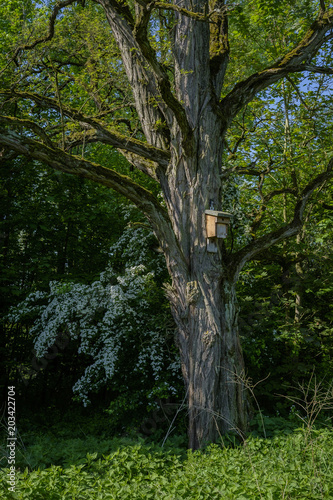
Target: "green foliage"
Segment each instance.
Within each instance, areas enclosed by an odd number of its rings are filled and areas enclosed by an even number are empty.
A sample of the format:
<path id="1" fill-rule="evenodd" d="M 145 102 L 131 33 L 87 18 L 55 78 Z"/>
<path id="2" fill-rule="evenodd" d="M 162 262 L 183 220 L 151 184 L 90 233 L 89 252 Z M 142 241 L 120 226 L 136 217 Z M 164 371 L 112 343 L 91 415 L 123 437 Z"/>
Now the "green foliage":
<path id="1" fill-rule="evenodd" d="M 61 280 L 75 279 L 87 280 L 97 276 L 107 263 L 109 246 L 121 233 L 124 223 L 119 206 L 123 200 L 109 190 L 95 184 L 19 159 L 3 163 L 0 174 L 1 188 L 1 197 L 0 206 L 3 217 L 0 223 L 2 235 L 0 259 L 2 270 L 0 285 L 4 298 L 1 305 L 4 309 L 32 290 L 39 289 L 45 290 L 50 280 L 57 278 Z"/>
<path id="2" fill-rule="evenodd" d="M 223 498 L 232 500 L 271 499 L 304 500 L 331 499 L 333 490 L 333 476 L 331 467 L 333 444 L 333 434 L 331 430 L 320 429 L 311 431 L 311 436 L 301 428 L 286 435 L 279 433 L 270 439 L 251 436 L 241 446 L 232 447 L 208 446 L 205 451 L 182 454 L 177 449 L 164 450 L 155 445 L 148 445 L 143 442 L 129 443 L 119 441 L 94 443 L 89 437 L 84 444 L 92 449 L 84 455 L 83 447 L 79 450 L 74 442 L 44 442 L 44 447 L 52 445 L 63 448 L 64 456 L 72 456 L 73 464 L 53 465 L 31 471 L 27 468 L 17 472 L 16 494 L 8 493 L 5 468 L 0 474 L 0 482 L 4 498 L 22 500 L 26 499 L 43 500 L 47 498 L 53 500 L 63 499 L 78 500 L 98 499 L 140 500 L 161 498 L 171 500 L 212 500 Z"/>
<path id="3" fill-rule="evenodd" d="M 0 28 L 2 35 L 0 41 L 0 63 L 6 62 L 6 58 L 11 51 L 15 49 L 25 30 L 25 25 L 31 23 L 33 18 L 36 13 L 36 8 L 30 0 L 9 0 L 5 2 L 1 2 L 0 9 Z"/>
<path id="4" fill-rule="evenodd" d="M 273 252 L 268 258 L 250 265 L 243 270 L 239 283 L 239 298 L 241 307 L 240 320 L 240 329 L 245 357 L 250 375 L 255 382 L 265 379 L 262 383 L 257 385 L 255 390 L 260 406 L 273 415 L 277 410 L 289 413 L 290 402 L 278 400 L 276 395 L 283 393 L 295 394 L 295 386 L 310 378 L 314 370 L 318 378 L 329 382 L 333 377 L 332 355 L 333 351 L 333 340 L 332 303 L 333 283 L 330 269 L 332 257 L 328 246 L 312 246 L 311 241 L 314 236 L 315 227 L 309 226 L 307 233 L 309 245 L 302 244 L 302 275 L 298 274 L 292 257 L 295 253 L 295 243 L 291 242 Z"/>
<path id="5" fill-rule="evenodd" d="M 236 7 L 230 16 L 230 32 L 231 60 L 228 70 L 227 81 L 232 87 L 238 81 L 247 78 L 251 74 L 268 66 L 293 47 L 308 28 L 318 9 L 319 2 L 307 0 L 298 1 L 256 0 L 238 2 Z M 227 86 L 224 91 L 228 91 L 231 87 Z"/>

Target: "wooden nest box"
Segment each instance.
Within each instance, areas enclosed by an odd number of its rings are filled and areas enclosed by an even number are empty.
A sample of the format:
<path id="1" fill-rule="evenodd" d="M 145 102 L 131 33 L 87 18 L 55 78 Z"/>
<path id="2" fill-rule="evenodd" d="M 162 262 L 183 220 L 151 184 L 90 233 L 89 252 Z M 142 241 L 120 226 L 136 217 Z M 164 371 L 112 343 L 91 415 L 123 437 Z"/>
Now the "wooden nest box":
<path id="1" fill-rule="evenodd" d="M 206 228 L 207 246 L 207 250 L 210 252 L 217 253 L 217 248 L 216 239 L 222 239 L 227 237 L 228 233 L 228 227 L 232 218 L 232 214 L 225 212 L 210 210 L 205 211 Z"/>

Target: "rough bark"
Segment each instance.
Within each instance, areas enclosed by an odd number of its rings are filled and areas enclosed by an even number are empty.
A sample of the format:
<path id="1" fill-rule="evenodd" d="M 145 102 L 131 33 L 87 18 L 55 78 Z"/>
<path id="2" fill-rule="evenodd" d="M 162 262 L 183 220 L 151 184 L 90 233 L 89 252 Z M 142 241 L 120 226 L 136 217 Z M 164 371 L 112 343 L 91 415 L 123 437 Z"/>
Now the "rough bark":
<path id="1" fill-rule="evenodd" d="M 194 449 L 199 448 L 209 441 L 215 441 L 219 437 L 227 432 L 233 431 L 243 436 L 247 426 L 246 397 L 244 385 L 244 366 L 238 333 L 237 318 L 238 312 L 234 284 L 222 279 L 216 280 L 216 272 L 209 273 L 206 268 L 205 272 L 196 273 L 198 281 L 193 281 L 187 284 L 188 316 L 187 326 L 188 336 L 183 339 L 183 345 L 181 351 L 188 354 L 182 361 L 184 375 L 188 392 L 189 422 L 189 446 Z"/>

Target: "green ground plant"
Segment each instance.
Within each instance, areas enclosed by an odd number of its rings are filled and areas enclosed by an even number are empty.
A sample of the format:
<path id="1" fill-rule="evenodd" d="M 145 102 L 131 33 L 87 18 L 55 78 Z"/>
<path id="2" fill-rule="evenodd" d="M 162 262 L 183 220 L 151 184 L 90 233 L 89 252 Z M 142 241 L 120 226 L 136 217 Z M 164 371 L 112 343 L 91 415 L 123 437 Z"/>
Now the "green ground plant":
<path id="1" fill-rule="evenodd" d="M 258 412 L 252 422 L 252 433 L 241 442 L 236 435 L 224 436 L 219 444 L 208 444 L 204 450 L 194 452 L 186 449 L 186 435 L 174 435 L 164 440 L 162 434 L 158 432 L 146 439 L 134 429 L 125 435 L 114 436 L 106 424 L 107 417 L 73 418 L 68 413 L 61 424 L 56 415 L 50 425 L 29 427 L 29 420 L 22 422 L 22 435 L 18 435 L 16 467 L 16 493 L 8 491 L 8 468 L 0 469 L 0 497 L 9 500 L 105 500 L 140 500 L 161 498 L 167 500 L 214 500 L 221 499 L 232 500 L 331 499 L 333 494 L 333 472 L 331 466 L 333 458 L 333 433 L 328 412 L 331 408 L 332 396 L 331 387 L 317 382 L 314 375 L 310 383 L 300 388 L 300 397 L 294 401 L 293 409 L 288 420 L 281 417 L 268 417 Z M 6 465 L 4 444 L 0 450 L 2 458 L 1 464 Z M 5 444 L 5 426 L 2 433 Z"/>
<path id="2" fill-rule="evenodd" d="M 51 465 L 46 468 L 40 467 L 31 470 L 27 467 L 17 473 L 16 493 L 7 492 L 6 470 L 1 471 L 0 484 L 4 499 L 65 500 L 139 500 L 160 498 L 171 500 L 213 500 L 221 498 L 231 500 L 286 499 L 331 499 L 333 492 L 333 475 L 331 464 L 333 457 L 333 431 L 326 429 L 312 429 L 311 444 L 303 427 L 287 434 L 277 430 L 275 436 L 268 439 L 252 435 L 242 445 L 232 446 L 209 445 L 204 451 L 194 452 L 173 448 L 166 450 L 155 444 L 146 445 L 143 440 L 130 443 L 119 439 L 99 442 L 91 437 L 74 450 L 76 445 L 75 440 L 59 442 L 54 457 L 62 447 L 63 465 Z M 95 451 L 82 456 L 84 445 Z M 34 446 L 45 450 L 46 442 L 42 440 Z M 66 459 L 66 455 L 74 461 L 70 465 Z M 50 449 L 53 443 L 49 442 Z"/>

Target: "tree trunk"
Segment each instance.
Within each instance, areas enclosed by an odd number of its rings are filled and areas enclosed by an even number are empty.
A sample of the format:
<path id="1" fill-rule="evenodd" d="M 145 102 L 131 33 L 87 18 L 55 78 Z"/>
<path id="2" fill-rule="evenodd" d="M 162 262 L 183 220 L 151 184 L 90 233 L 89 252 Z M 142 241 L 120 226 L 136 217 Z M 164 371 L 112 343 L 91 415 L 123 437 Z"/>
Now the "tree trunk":
<path id="1" fill-rule="evenodd" d="M 206 277 L 201 275 L 200 289 L 202 293 L 197 302 L 190 306 L 190 336 L 188 340 L 188 378 L 187 383 L 188 389 L 189 421 L 189 446 L 195 450 L 209 441 L 215 441 L 223 434 L 232 431 L 242 434 L 245 430 L 247 418 L 245 404 L 245 397 L 242 379 L 244 372 L 243 359 L 238 336 L 237 323 L 237 310 L 235 293 L 232 285 L 225 281 L 219 284 L 210 281 L 207 272 Z"/>
<path id="2" fill-rule="evenodd" d="M 212 207 L 221 211 L 222 189 L 221 177 L 223 144 L 228 122 L 217 106 L 227 59 L 228 47 L 222 35 L 226 33 L 226 17 L 220 32 L 212 33 L 209 23 L 199 23 L 190 17 L 175 13 L 174 41 L 173 48 L 175 76 L 174 93 L 169 93 L 166 74 L 149 48 L 144 21 L 147 12 L 141 5 L 136 8 L 141 21 L 132 32 L 119 17 L 119 11 L 111 10 L 106 0 L 100 0 L 121 50 L 125 69 L 132 88 L 137 110 L 148 142 L 162 148 L 166 140 L 171 157 L 167 168 L 157 168 L 156 173 L 164 198 L 168 215 L 167 222 L 155 212 L 147 215 L 164 252 L 172 283 L 167 292 L 178 328 L 178 339 L 182 369 L 189 405 L 189 447 L 195 449 L 229 431 L 244 432 L 247 419 L 244 389 L 241 379 L 244 369 L 237 324 L 237 307 L 235 291 L 235 274 L 229 273 L 226 253 L 222 244 L 215 255 L 207 251 L 205 224 L 205 210 Z M 204 9 L 203 0 L 187 1 L 183 7 L 201 13 Z M 157 124 L 160 117 L 169 130 L 167 138 L 160 134 Z M 153 72 L 140 62 L 140 53 L 150 61 Z M 152 96 L 156 95 L 157 90 L 159 107 L 150 106 Z M 211 41 L 218 41 L 213 51 Z M 135 63 L 133 53 L 134 47 L 136 56 Z"/>
<path id="3" fill-rule="evenodd" d="M 213 258 L 209 256 L 205 264 L 194 267 L 191 277 L 192 281 L 187 282 L 185 290 L 167 290 L 173 306 L 173 312 L 179 328 L 178 340 L 183 374 L 187 393 L 189 416 L 189 448 L 196 449 L 202 447 L 207 441 L 217 441 L 221 435 L 231 431 L 243 435 L 246 430 L 247 420 L 247 407 L 244 383 L 244 366 L 238 331 L 238 309 L 235 291 L 235 284 L 222 276 Z M 187 303 L 185 309 L 178 306 L 183 302 Z"/>
<path id="4" fill-rule="evenodd" d="M 223 146 L 223 131 L 208 99 L 204 99 L 200 111 L 200 117 L 193 126 L 197 132 L 194 136 L 194 153 L 184 156 L 177 135 L 172 142 L 174 153 L 167 179 L 160 177 L 170 218 L 183 259 L 177 266 L 177 251 L 168 245 L 164 250 L 173 285 L 166 290 L 179 331 L 178 338 L 183 376 L 187 393 L 189 416 L 189 448 L 198 449 L 209 441 L 217 441 L 224 433 L 232 431 L 244 435 L 248 418 L 244 384 L 244 366 L 238 331 L 238 308 L 235 290 L 236 276 L 230 265 L 224 243 L 217 242 L 218 248 L 217 254 L 208 252 L 205 222 L 205 210 L 212 207 L 221 211 L 222 188 L 220 172 Z"/>

